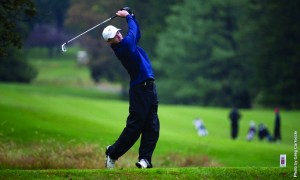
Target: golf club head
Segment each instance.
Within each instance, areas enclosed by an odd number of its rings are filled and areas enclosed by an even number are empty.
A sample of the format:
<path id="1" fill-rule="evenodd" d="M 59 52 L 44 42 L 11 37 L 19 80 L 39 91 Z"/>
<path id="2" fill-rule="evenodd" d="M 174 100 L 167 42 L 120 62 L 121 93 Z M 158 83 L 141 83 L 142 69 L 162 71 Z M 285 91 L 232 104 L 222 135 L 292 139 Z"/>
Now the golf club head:
<path id="1" fill-rule="evenodd" d="M 67 50 L 65 46 L 66 44 L 65 42 L 64 45 L 63 43 L 61 47 L 63 52 L 66 52 Z"/>

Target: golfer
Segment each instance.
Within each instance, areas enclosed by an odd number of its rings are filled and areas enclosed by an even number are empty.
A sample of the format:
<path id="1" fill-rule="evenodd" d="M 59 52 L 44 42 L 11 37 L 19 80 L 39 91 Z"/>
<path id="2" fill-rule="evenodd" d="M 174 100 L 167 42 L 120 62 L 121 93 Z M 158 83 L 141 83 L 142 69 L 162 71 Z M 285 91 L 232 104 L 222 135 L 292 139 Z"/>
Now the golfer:
<path id="1" fill-rule="evenodd" d="M 119 29 L 111 25 L 107 26 L 102 33 L 104 40 L 109 43 L 115 54 L 129 74 L 130 76 L 129 101 L 129 114 L 127 118 L 126 126 L 119 137 L 114 144 L 106 147 L 106 157 L 105 164 L 107 168 L 114 168 L 115 161 L 129 150 L 135 143 L 141 135 L 138 161 L 135 165 L 139 168 L 152 168 L 152 164 L 151 159 L 159 137 L 159 131 L 160 127 L 158 115 L 157 116 L 158 104 L 156 86 L 154 82 L 154 75 L 150 61 L 147 55 L 143 49 L 137 45 L 141 36 L 139 27 L 134 14 L 125 10 L 121 10 L 116 13 L 116 15 L 127 19 L 128 29 L 127 35 L 123 38 L 123 37 Z"/>

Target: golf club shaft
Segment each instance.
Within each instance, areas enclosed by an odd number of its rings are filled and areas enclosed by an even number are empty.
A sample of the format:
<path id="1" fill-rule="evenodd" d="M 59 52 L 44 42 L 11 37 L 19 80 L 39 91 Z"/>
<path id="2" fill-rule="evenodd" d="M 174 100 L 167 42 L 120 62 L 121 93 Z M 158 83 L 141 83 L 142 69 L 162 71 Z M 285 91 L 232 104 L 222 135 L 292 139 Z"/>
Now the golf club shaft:
<path id="1" fill-rule="evenodd" d="M 80 34 L 66 42 L 65 44 L 69 43 L 74 40 L 83 35 L 84 34 L 85 34 L 90 31 L 103 24 L 107 22 L 108 21 L 112 20 L 114 18 L 118 16 L 116 15 L 113 16 L 107 19 L 93 27 Z"/>

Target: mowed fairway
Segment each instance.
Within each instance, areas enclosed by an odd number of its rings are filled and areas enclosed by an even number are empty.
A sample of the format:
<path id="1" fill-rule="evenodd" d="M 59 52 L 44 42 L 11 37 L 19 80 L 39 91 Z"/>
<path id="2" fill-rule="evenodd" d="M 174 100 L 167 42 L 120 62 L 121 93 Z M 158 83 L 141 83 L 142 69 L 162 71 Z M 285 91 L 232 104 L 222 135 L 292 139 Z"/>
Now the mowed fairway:
<path id="1" fill-rule="evenodd" d="M 228 109 L 216 108 L 209 108 L 190 106 L 182 106 L 160 105 L 159 112 L 161 124 L 160 138 L 153 159 L 156 166 L 161 167 L 194 166 L 266 167 L 279 167 L 279 154 L 287 154 L 287 166 L 293 166 L 294 131 L 299 131 L 298 117 L 300 112 L 294 111 L 282 111 L 282 127 L 283 141 L 279 143 L 260 142 L 257 138 L 252 142 L 247 142 L 245 138 L 250 119 L 263 122 L 273 128 L 273 110 L 242 110 L 243 117 L 241 121 L 240 134 L 239 138 L 234 141 L 229 138 L 229 132 Z M 127 115 L 128 103 L 114 99 L 101 98 L 101 96 L 89 97 L 79 93 L 69 93 L 70 89 L 65 92 L 63 88 L 55 92 L 50 87 L 9 84 L 1 84 L 0 107 L 1 131 L 0 129 L 2 143 L 14 143 L 16 148 L 28 145 L 41 145 L 49 143 L 59 144 L 63 146 L 76 145 L 82 146 L 87 145 L 97 145 L 100 151 L 104 151 L 105 146 L 115 141 L 124 126 Z M 208 137 L 199 137 L 196 132 L 192 123 L 195 116 L 200 116 L 204 121 L 209 132 Z M 126 167 L 133 167 L 138 149 L 138 143 L 130 151 L 129 156 L 119 159 L 126 163 Z M 2 167 L 10 167 L 5 164 L 1 164 Z M 103 166 L 100 159 L 99 167 Z"/>
<path id="2" fill-rule="evenodd" d="M 117 161 L 117 170 L 111 171 L 104 170 L 104 155 L 105 147 L 114 142 L 124 128 L 128 111 L 128 102 L 119 100 L 119 96 L 111 93 L 105 93 L 91 87 L 91 83 L 88 79 L 88 73 L 83 68 L 79 68 L 72 62 L 57 60 L 45 62 L 38 60 L 33 63 L 43 70 L 32 85 L 0 83 L 0 179 L 15 178 L 19 179 L 38 178 L 75 178 L 100 179 L 104 177 L 114 179 L 121 176 L 131 179 L 143 178 L 148 179 L 168 179 L 181 178 L 192 179 L 199 178 L 234 179 L 238 178 L 261 179 L 268 177 L 293 177 L 294 151 L 294 132 L 299 130 L 300 111 L 281 110 L 282 124 L 282 143 L 270 143 L 266 141 L 259 141 L 257 137 L 251 142 L 246 142 L 246 136 L 251 119 L 257 123 L 265 123 L 273 135 L 274 119 L 273 109 L 263 109 L 241 110 L 242 116 L 240 123 L 239 138 L 234 141 L 230 139 L 230 133 L 228 115 L 230 108 L 221 108 L 171 105 L 159 104 L 159 114 L 161 125 L 160 138 L 153 156 L 154 169 L 150 171 L 137 171 L 134 166 L 138 156 L 139 142 Z M 200 117 L 204 122 L 209 133 L 208 137 L 199 137 L 192 123 L 195 117 Z M 279 168 L 279 154 L 287 154 L 287 168 Z M 37 169 L 82 169 L 80 170 L 54 170 L 40 171 Z M 30 169 L 36 171 L 21 171 L 25 169 Z M 88 169 L 101 169 L 99 170 L 86 170 Z"/>

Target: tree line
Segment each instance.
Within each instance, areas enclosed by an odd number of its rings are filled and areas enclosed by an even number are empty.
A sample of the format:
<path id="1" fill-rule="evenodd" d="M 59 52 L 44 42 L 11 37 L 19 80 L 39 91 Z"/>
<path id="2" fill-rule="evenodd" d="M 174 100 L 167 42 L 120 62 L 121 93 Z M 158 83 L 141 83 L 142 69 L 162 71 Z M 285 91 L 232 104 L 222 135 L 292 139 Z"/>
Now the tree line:
<path id="1" fill-rule="evenodd" d="M 48 16 L 47 23 L 56 22 L 56 26 L 68 32 L 68 34 L 75 35 L 95 25 L 111 16 L 121 7 L 130 6 L 133 10 L 140 24 L 142 35 L 140 45 L 145 49 L 152 60 L 156 75 L 160 101 L 164 103 L 197 104 L 195 105 L 251 108 L 252 106 L 259 105 L 270 107 L 278 106 L 286 108 L 300 108 L 299 84 L 300 79 L 298 71 L 300 63 L 300 38 L 298 33 L 300 25 L 300 15 L 298 9 L 300 2 L 289 0 L 279 0 L 275 1 L 267 0 L 213 0 L 209 1 L 201 0 L 196 1 L 190 0 L 167 0 L 162 3 L 154 0 L 142 1 L 116 0 L 118 1 L 74 0 L 66 1 L 63 6 L 58 3 L 53 3 L 59 7 L 57 11 L 47 9 L 47 2 L 35 0 L 37 12 L 51 12 L 54 17 Z M 122 82 L 125 90 L 128 81 L 126 73 L 122 68 L 109 47 L 101 38 L 102 27 L 80 38 L 80 43 L 89 53 L 91 60 L 89 65 L 92 78 L 96 81 L 106 80 Z M 121 28 L 123 33 L 126 33 L 126 21 L 117 18 L 108 23 Z"/>

